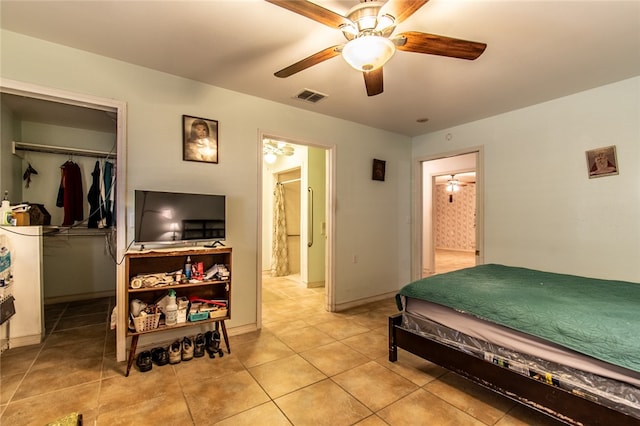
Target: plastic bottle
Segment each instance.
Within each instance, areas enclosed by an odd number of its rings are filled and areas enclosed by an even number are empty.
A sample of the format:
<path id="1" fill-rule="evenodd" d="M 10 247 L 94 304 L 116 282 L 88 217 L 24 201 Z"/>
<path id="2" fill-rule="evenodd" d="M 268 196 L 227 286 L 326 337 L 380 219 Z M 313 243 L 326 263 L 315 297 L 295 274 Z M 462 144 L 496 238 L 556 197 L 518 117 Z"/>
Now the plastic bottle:
<path id="1" fill-rule="evenodd" d="M 184 273 L 187 280 L 191 280 L 192 270 L 191 260 L 190 256 L 188 256 L 185 265 L 185 269 Z"/>
<path id="2" fill-rule="evenodd" d="M 176 294 L 174 290 L 169 290 L 169 302 L 165 309 L 165 324 L 168 326 L 177 324 L 177 313 L 178 307 L 176 303 Z"/>
<path id="3" fill-rule="evenodd" d="M 0 210 L 0 225 L 10 225 L 11 213 L 12 211 L 10 206 L 10 202 L 8 199 L 8 191 L 5 191 L 4 197 L 1 203 Z"/>

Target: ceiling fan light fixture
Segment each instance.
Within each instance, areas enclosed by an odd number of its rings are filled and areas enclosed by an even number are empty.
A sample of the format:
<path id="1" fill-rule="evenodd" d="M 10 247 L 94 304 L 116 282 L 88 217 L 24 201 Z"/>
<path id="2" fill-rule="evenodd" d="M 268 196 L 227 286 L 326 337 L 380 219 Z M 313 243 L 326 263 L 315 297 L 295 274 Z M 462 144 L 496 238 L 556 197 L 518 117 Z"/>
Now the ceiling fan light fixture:
<path id="1" fill-rule="evenodd" d="M 348 40 L 350 40 L 354 38 L 358 35 L 359 32 L 357 27 L 352 23 L 350 24 L 344 24 L 340 26 L 340 29 Z"/>
<path id="2" fill-rule="evenodd" d="M 264 154 L 264 158 L 265 162 L 269 164 L 273 164 L 276 162 L 277 158 L 277 156 L 273 153 L 269 152 L 269 153 Z"/>
<path id="3" fill-rule="evenodd" d="M 452 176 L 447 182 L 446 191 L 451 193 L 460 191 L 460 182 Z"/>
<path id="4" fill-rule="evenodd" d="M 374 14 L 374 16 L 364 16 L 358 19 L 357 22 L 358 28 L 360 31 L 371 30 L 375 29 L 377 25 L 377 18 Z"/>
<path id="5" fill-rule="evenodd" d="M 268 139 L 263 140 L 263 155 L 264 159 L 268 164 L 272 164 L 276 162 L 278 156 L 292 156 L 295 151 L 294 147 L 287 143 L 283 141 L 279 141 Z"/>
<path id="6" fill-rule="evenodd" d="M 375 30 L 378 32 L 383 33 L 383 32 L 391 27 L 393 27 L 395 23 L 395 19 L 390 15 L 386 14 L 383 15 L 378 17 L 377 20 L 377 24 Z"/>
<path id="7" fill-rule="evenodd" d="M 342 55 L 347 63 L 357 70 L 364 72 L 372 71 L 381 67 L 392 57 L 395 52 L 395 46 L 393 42 L 387 38 L 376 35 L 363 35 L 347 42 L 342 51 Z"/>
<path id="8" fill-rule="evenodd" d="M 460 189 L 460 187 L 458 183 L 449 183 L 446 188 L 447 192 L 458 192 Z"/>

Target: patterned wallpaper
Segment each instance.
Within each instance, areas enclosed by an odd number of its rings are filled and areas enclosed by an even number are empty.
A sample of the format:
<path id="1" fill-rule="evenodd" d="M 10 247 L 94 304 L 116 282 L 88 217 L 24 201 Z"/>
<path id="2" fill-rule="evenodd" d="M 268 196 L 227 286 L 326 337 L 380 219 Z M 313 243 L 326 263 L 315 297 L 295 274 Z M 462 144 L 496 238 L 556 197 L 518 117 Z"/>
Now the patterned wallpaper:
<path id="1" fill-rule="evenodd" d="M 435 216 L 434 220 L 435 228 L 435 248 L 471 251 L 475 250 L 475 223 L 476 189 L 475 184 L 469 184 L 461 187 L 460 191 L 453 193 L 453 202 L 449 202 L 449 194 L 446 190 L 446 185 L 436 185 L 435 198 Z"/>

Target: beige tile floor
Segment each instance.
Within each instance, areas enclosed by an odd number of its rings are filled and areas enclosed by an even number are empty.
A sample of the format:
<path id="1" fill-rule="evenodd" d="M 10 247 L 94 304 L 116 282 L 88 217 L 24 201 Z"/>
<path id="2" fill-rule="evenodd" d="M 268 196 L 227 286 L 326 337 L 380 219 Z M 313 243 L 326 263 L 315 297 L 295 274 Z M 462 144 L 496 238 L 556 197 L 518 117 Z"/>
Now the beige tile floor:
<path id="1" fill-rule="evenodd" d="M 107 320 L 113 303 L 110 299 L 46 306 L 47 337 L 41 345 L 6 350 L 0 358 L 1 387 L 0 398 L 0 425 L 43 425 L 70 412 L 82 412 L 85 425 L 332 425 L 500 425 L 555 425 L 553 421 L 401 350 L 396 364 L 387 361 L 387 317 L 396 311 L 392 298 L 339 313 L 327 313 L 322 307 L 323 289 L 305 289 L 294 279 L 265 277 L 263 293 L 263 327 L 262 331 L 230 337 L 232 353 L 220 358 L 200 358 L 174 365 L 156 366 L 146 374 L 133 369 L 129 377 L 124 377 L 125 364 L 115 362 L 114 332 L 109 330 Z"/>
<path id="2" fill-rule="evenodd" d="M 436 274 L 448 272 L 474 266 L 476 261 L 474 252 L 462 251 L 443 249 L 435 249 L 435 264 Z"/>

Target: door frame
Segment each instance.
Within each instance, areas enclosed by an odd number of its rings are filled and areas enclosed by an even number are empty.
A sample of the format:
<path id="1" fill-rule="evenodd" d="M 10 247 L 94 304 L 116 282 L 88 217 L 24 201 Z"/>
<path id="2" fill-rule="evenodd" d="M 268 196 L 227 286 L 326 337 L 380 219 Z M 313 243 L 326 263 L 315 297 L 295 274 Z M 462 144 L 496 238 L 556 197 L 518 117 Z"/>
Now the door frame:
<path id="1" fill-rule="evenodd" d="M 484 160 L 483 146 L 478 146 L 421 157 L 414 159 L 413 166 L 414 170 L 413 177 L 412 191 L 414 195 L 413 201 L 412 251 L 413 255 L 412 270 L 412 280 L 422 279 L 424 267 L 424 252 L 428 249 L 423 246 L 424 231 L 423 227 L 425 198 L 423 180 L 425 177 L 423 171 L 423 163 L 431 161 L 456 157 L 469 154 L 476 154 L 475 168 L 476 174 L 476 265 L 484 264 L 484 172 L 483 168 Z M 435 249 L 432 242 L 428 254 L 433 261 L 435 257 Z M 433 240 L 433 230 L 430 228 L 431 237 Z M 433 198 L 432 191 L 427 195 Z M 429 175 L 429 179 L 433 180 L 433 175 Z M 433 217 L 433 208 L 429 214 Z"/>
<path id="2" fill-rule="evenodd" d="M 263 157 L 263 139 L 268 138 L 284 141 L 296 145 L 319 148 L 325 150 L 325 218 L 326 222 L 325 231 L 325 309 L 330 312 L 335 312 L 335 239 L 336 189 L 335 185 L 336 179 L 336 146 L 320 143 L 307 141 L 295 138 L 280 135 L 276 132 L 259 130 L 257 142 L 258 174 L 258 193 L 262 195 L 263 187 L 264 164 Z M 258 204 L 257 261 L 257 269 L 256 274 L 257 288 L 256 309 L 257 313 L 256 324 L 258 329 L 262 329 L 262 274 L 263 270 L 262 257 L 263 230 L 262 221 L 264 205 L 262 199 Z"/>
<path id="3" fill-rule="evenodd" d="M 116 224 L 120 224 L 116 228 L 116 259 L 122 259 L 126 250 L 126 191 L 127 137 L 126 133 L 127 123 L 127 102 L 62 90 L 4 78 L 0 78 L 0 92 L 15 95 L 106 111 L 115 111 L 116 115 L 116 202 Z M 126 325 L 125 310 L 120 308 L 117 312 L 116 343 L 116 354 L 118 362 L 126 360 Z M 116 264 L 116 306 L 125 306 L 125 290 L 128 284 L 126 284 L 124 262 Z"/>

